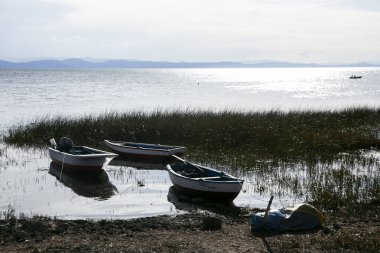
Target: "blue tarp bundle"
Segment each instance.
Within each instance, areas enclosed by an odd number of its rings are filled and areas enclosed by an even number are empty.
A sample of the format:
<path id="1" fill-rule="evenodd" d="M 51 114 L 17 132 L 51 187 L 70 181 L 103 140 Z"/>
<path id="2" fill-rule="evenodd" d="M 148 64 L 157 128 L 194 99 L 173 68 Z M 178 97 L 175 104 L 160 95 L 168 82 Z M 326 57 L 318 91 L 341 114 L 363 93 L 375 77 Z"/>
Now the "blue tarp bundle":
<path id="1" fill-rule="evenodd" d="M 324 218 L 321 212 L 314 207 L 308 204 L 301 204 L 294 207 L 290 208 L 271 210 L 268 214 L 267 220 L 264 225 L 264 218 L 265 214 L 264 212 L 255 214 L 252 218 L 251 221 L 252 230 L 257 231 L 263 230 L 269 232 L 275 232 L 296 231 L 312 229 L 322 225 Z"/>

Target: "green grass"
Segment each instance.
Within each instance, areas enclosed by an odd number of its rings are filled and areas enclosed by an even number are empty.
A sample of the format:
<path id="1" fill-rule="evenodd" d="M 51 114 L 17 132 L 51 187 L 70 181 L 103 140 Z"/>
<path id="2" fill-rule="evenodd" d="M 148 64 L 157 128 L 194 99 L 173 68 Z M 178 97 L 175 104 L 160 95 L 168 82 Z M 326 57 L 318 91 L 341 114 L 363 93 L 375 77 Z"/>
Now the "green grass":
<path id="1" fill-rule="evenodd" d="M 108 113 L 97 116 L 90 115 L 79 118 L 75 118 L 59 116 L 50 118 L 48 117 L 36 119 L 33 123 L 12 128 L 4 139 L 8 144 L 35 146 L 44 146 L 50 137 L 70 136 L 76 144 L 94 146 L 100 148 L 105 148 L 100 142 L 105 139 L 180 145 L 188 146 L 189 154 L 204 156 L 223 156 L 232 159 L 241 159 L 252 162 L 258 158 L 278 158 L 282 159 L 326 156 L 363 149 L 379 147 L 379 141 L 373 136 L 373 130 L 380 128 L 380 110 L 367 108 L 352 108 L 339 111 L 298 111 L 284 112 L 280 111 L 250 112 L 246 113 L 231 111 L 214 112 L 208 111 L 156 111 L 151 113 L 139 112 L 115 113 Z"/>

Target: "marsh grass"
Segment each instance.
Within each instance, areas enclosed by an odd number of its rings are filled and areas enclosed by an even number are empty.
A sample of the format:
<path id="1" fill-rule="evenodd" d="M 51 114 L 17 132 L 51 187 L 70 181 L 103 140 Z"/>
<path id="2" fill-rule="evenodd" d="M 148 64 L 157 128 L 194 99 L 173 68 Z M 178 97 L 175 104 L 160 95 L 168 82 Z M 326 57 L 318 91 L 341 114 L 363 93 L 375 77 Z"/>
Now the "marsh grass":
<path id="1" fill-rule="evenodd" d="M 61 116 L 40 118 L 31 123 L 10 129 L 4 139 L 6 143 L 21 146 L 46 147 L 48 138 L 58 139 L 62 136 L 70 136 L 76 144 L 106 149 L 102 141 L 105 139 L 187 146 L 189 159 L 213 165 L 224 164 L 234 170 L 234 175 L 252 173 L 252 180 L 257 183 L 251 186 L 253 192 L 261 194 L 265 193 L 303 197 L 308 196 L 310 201 L 322 209 L 335 210 L 345 207 L 360 208 L 362 203 L 368 203 L 380 194 L 379 168 L 378 159 L 362 157 L 362 150 L 377 150 L 380 146 L 380 141 L 374 133 L 380 130 L 380 109 L 362 108 L 351 108 L 338 111 L 298 111 L 284 112 L 280 111 L 250 112 L 223 111 L 219 112 L 203 111 L 168 111 L 115 113 L 111 112 L 96 116 L 90 115 L 79 118 L 65 117 Z"/>
<path id="2" fill-rule="evenodd" d="M 282 159 L 303 157 L 331 156 L 339 153 L 372 148 L 379 146 L 379 141 L 372 132 L 380 127 L 380 110 L 367 108 L 353 108 L 339 111 L 298 111 L 284 112 L 278 111 L 256 112 L 247 112 L 223 111 L 219 112 L 203 111 L 157 111 L 149 113 L 145 112 L 107 113 L 97 116 L 90 115 L 79 118 L 66 117 L 62 116 L 40 118 L 29 124 L 20 126 L 10 129 L 4 139 L 8 144 L 36 146 L 45 146 L 50 137 L 70 136 L 77 144 L 94 146 L 100 148 L 105 148 L 101 141 L 105 139 L 167 144 L 187 146 L 191 155 L 204 157 L 215 156 L 241 160 L 245 163 L 250 164 L 261 158 L 278 158 Z"/>
<path id="3" fill-rule="evenodd" d="M 7 210 L 0 212 L 0 220 L 2 219 L 6 220 L 15 219 L 16 217 L 16 215 L 15 208 L 9 204 L 7 207 Z"/>
<path id="4" fill-rule="evenodd" d="M 268 173 L 263 173 L 263 178 L 260 174 L 255 182 L 260 182 L 262 191 L 274 193 L 279 196 L 283 195 L 288 196 L 294 196 L 304 200 L 307 199 L 315 205 L 322 209 L 331 210 L 338 210 L 348 206 L 355 209 L 360 209 L 363 204 L 375 204 L 380 193 L 379 166 L 371 158 L 365 157 L 356 157 L 349 155 L 330 162 L 319 162 L 315 164 L 308 163 L 289 166 L 279 166 L 277 171 L 268 175 Z"/>

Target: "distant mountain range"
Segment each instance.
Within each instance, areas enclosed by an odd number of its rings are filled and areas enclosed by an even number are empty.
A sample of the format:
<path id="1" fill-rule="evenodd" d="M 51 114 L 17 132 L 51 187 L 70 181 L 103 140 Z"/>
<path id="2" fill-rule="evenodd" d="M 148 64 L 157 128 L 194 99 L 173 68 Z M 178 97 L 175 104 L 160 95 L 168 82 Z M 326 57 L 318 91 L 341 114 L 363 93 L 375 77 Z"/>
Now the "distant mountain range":
<path id="1" fill-rule="evenodd" d="M 179 62 L 157 61 L 124 60 L 106 60 L 99 62 L 94 62 L 76 58 L 71 59 L 57 60 L 40 60 L 21 62 L 0 61 L 0 68 L 4 68 L 11 69 L 15 68 L 28 69 L 51 69 L 74 68 L 275 68 L 316 67 L 380 67 L 380 64 L 359 63 L 347 64 L 328 64 L 298 63 L 280 62 L 276 61 L 270 62 L 271 61 L 253 63 L 231 62 Z"/>

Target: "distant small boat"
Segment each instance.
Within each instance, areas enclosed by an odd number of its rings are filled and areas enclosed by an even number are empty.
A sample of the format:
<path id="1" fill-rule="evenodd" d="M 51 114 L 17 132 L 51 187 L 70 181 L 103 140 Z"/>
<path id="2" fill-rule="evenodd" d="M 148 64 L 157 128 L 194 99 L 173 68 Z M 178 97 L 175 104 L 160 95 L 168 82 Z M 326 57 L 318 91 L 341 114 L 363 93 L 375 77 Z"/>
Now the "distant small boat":
<path id="1" fill-rule="evenodd" d="M 360 79 L 363 77 L 361 76 L 352 75 L 351 77 L 350 75 L 350 79 Z"/>
<path id="2" fill-rule="evenodd" d="M 114 152 L 122 156 L 132 156 L 164 158 L 171 158 L 172 155 L 181 155 L 186 152 L 186 148 L 181 146 L 173 146 L 156 144 L 136 143 L 132 142 L 116 141 L 104 140 L 105 144 Z"/>
<path id="3" fill-rule="evenodd" d="M 178 161 L 175 165 L 167 165 L 167 169 L 169 173 L 169 176 L 175 188 L 180 192 L 193 197 L 203 197 L 214 201 L 227 202 L 232 202 L 237 197 L 241 190 L 244 181 L 233 176 L 217 170 L 199 165 L 197 165 L 176 157 Z"/>
<path id="4" fill-rule="evenodd" d="M 66 168 L 72 168 L 81 170 L 96 171 L 101 170 L 103 166 L 109 163 L 117 154 L 96 149 L 85 146 L 74 146 L 72 141 L 70 138 L 62 137 L 60 140 L 58 147 L 55 143 L 54 139 L 51 140 L 52 146 L 48 148 L 50 158 L 56 163 L 62 165 Z"/>

